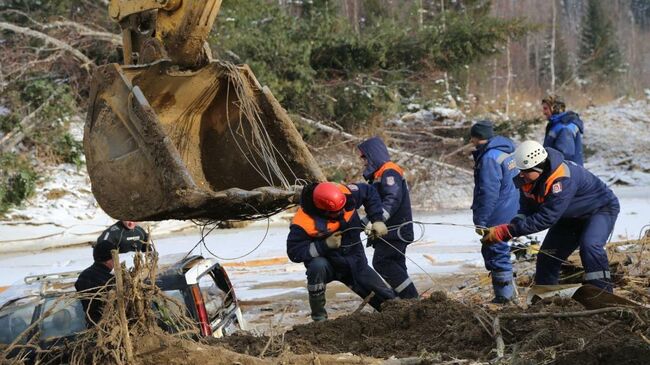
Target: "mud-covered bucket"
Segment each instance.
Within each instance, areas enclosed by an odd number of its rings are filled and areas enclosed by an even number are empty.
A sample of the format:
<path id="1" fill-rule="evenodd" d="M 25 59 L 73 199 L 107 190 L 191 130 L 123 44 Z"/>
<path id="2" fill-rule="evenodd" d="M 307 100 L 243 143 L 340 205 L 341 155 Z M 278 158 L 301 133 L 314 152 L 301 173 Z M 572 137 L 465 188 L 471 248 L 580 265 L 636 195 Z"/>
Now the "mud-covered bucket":
<path id="1" fill-rule="evenodd" d="M 303 181 L 323 180 L 322 173 L 288 116 L 267 88 L 261 87 L 248 67 L 214 61 L 195 71 L 182 71 L 165 59 L 145 66 L 123 66 L 112 64 L 100 67 L 96 72 L 84 134 L 84 147 L 93 193 L 101 207 L 113 218 L 128 220 L 150 220 L 199 218 L 216 219 L 244 219 L 268 215 L 292 203 L 293 186 Z"/>

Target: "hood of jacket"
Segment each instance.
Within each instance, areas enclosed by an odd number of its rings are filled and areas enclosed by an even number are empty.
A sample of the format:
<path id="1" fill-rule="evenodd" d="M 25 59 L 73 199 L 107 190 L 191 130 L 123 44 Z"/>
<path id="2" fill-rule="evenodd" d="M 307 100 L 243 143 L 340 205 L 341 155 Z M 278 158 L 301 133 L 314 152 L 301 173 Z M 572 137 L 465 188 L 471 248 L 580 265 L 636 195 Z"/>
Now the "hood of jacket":
<path id="1" fill-rule="evenodd" d="M 373 137 L 361 143 L 357 147 L 366 158 L 367 162 L 367 165 L 363 172 L 363 175 L 366 180 L 371 180 L 375 171 L 376 171 L 383 165 L 390 160 L 390 156 L 386 146 L 382 140 L 378 137 Z"/>

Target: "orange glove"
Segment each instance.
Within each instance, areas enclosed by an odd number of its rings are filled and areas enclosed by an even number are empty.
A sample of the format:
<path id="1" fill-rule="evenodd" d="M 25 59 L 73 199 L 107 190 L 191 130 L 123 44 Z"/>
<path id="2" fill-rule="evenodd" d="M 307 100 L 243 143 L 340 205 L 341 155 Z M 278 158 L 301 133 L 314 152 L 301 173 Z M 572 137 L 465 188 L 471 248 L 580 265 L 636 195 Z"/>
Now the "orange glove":
<path id="1" fill-rule="evenodd" d="M 500 242 L 504 242 L 512 238 L 512 236 L 509 231 L 507 224 L 502 224 L 497 226 L 489 227 L 481 240 L 482 243 L 487 245 L 494 244 Z"/>

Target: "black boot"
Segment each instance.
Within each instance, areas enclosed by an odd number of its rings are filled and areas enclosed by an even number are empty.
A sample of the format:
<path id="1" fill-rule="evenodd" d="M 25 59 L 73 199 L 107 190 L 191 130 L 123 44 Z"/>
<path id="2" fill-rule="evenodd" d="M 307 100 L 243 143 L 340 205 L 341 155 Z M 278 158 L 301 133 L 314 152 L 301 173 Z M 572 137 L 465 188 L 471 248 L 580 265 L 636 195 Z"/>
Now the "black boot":
<path id="1" fill-rule="evenodd" d="M 327 320 L 327 313 L 325 308 L 326 300 L 325 293 L 317 295 L 309 295 L 309 302 L 311 310 L 311 316 L 312 320 L 316 322 L 321 321 Z"/>

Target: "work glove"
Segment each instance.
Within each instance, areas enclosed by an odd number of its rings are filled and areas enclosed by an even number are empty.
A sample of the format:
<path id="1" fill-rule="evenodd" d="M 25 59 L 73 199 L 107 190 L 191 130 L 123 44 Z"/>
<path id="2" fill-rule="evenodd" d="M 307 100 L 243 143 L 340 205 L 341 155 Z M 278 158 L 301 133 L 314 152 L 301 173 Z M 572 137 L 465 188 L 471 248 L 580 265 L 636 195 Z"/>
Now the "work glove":
<path id="1" fill-rule="evenodd" d="M 374 246 L 373 241 L 371 237 L 372 227 L 372 223 L 368 221 L 366 225 L 365 223 L 364 232 L 368 238 L 366 242 L 366 247 L 372 247 Z"/>
<path id="2" fill-rule="evenodd" d="M 333 249 L 338 249 L 341 245 L 342 238 L 342 234 L 340 232 L 336 232 L 331 235 L 325 239 L 325 242 L 328 248 Z"/>
<path id="3" fill-rule="evenodd" d="M 372 223 L 370 226 L 370 232 L 367 232 L 369 238 L 378 238 L 387 235 L 388 231 L 387 227 L 384 222 L 380 221 L 379 221 Z"/>
<path id="4" fill-rule="evenodd" d="M 508 224 L 502 224 L 497 226 L 489 227 L 481 240 L 482 243 L 488 245 L 494 244 L 500 242 L 505 242 L 513 237 L 509 231 Z"/>
<path id="5" fill-rule="evenodd" d="M 483 236 L 490 231 L 489 230 L 488 228 L 476 228 L 475 231 L 478 235 L 482 237 Z"/>

